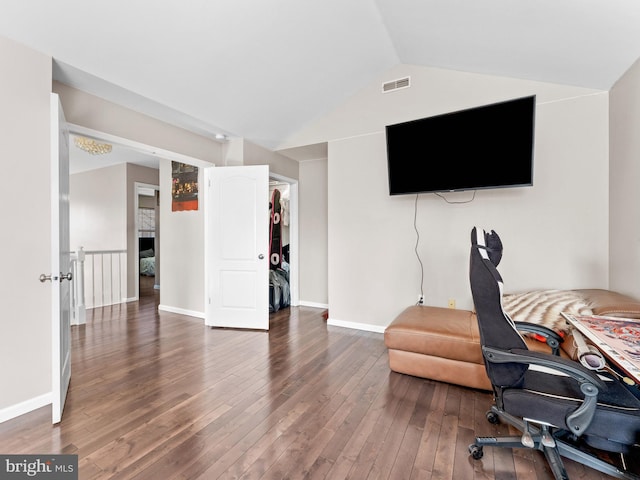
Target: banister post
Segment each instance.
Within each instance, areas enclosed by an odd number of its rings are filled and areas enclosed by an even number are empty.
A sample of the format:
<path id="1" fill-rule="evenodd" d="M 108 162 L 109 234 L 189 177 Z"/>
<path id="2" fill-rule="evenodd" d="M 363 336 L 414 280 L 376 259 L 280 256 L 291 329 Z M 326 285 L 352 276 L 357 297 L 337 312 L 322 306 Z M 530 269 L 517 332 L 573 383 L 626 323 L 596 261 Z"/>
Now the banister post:
<path id="1" fill-rule="evenodd" d="M 76 271 L 74 277 L 74 289 L 76 301 L 75 304 L 75 317 L 78 324 L 86 324 L 86 309 L 84 287 L 85 277 L 84 273 L 85 265 L 85 252 L 82 246 L 80 246 L 77 252 Z"/>

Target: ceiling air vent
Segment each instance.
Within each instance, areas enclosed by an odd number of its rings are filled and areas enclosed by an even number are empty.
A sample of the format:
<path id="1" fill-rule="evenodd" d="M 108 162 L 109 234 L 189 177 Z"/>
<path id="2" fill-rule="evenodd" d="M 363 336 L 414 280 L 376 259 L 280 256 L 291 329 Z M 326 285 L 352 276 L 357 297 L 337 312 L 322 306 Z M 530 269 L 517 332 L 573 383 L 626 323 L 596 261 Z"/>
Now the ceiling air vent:
<path id="1" fill-rule="evenodd" d="M 382 93 L 386 93 L 400 89 L 406 88 L 410 87 L 410 77 L 403 78 L 383 83 L 382 88 Z"/>

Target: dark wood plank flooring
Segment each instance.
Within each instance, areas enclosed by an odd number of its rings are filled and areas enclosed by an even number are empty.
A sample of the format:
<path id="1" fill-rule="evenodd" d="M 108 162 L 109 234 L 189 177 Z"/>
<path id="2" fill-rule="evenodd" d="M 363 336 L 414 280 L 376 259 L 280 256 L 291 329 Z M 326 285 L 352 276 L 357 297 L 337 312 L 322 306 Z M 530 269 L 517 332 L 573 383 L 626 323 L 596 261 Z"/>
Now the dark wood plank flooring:
<path id="1" fill-rule="evenodd" d="M 199 319 L 157 311 L 158 295 L 146 279 L 141 286 L 141 301 L 88 311 L 87 325 L 73 327 L 72 380 L 62 423 L 51 426 L 49 406 L 0 424 L 0 454 L 61 453 L 78 454 L 80 479 L 350 479 L 552 479 L 542 455 L 538 451 L 486 449 L 483 459 L 474 462 L 466 451 L 475 434 L 488 435 L 504 432 L 506 427 L 490 425 L 484 417 L 492 399 L 488 393 L 390 372 L 382 334 L 327 326 L 320 308 L 291 307 L 271 315 L 269 332 L 206 328 Z M 566 465 L 572 478 L 599 479 L 607 477 L 567 460 Z"/>

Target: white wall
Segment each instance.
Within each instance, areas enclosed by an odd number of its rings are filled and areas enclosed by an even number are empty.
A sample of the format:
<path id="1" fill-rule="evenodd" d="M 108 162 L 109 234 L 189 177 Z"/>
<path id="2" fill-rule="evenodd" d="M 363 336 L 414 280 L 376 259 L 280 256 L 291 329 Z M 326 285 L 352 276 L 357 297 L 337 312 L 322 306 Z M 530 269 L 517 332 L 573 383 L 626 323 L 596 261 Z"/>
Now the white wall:
<path id="1" fill-rule="evenodd" d="M 174 126 L 79 90 L 57 82 L 53 82 L 53 91 L 59 94 L 63 105 L 67 121 L 73 124 L 156 148 L 201 159 L 212 163 L 219 162 L 222 154 L 223 145 L 216 141 Z"/>
<path id="2" fill-rule="evenodd" d="M 127 246 L 127 219 L 125 214 L 127 202 L 126 185 L 126 164 L 117 165 L 70 175 L 70 244 L 73 251 L 82 246 L 86 250 L 125 250 Z"/>
<path id="3" fill-rule="evenodd" d="M 172 174 L 171 161 L 161 159 L 159 177 L 160 185 L 160 223 L 162 227 L 161 233 L 160 254 L 162 261 L 162 282 L 160 292 L 160 309 L 204 318 L 204 206 L 202 188 L 200 189 L 198 210 L 192 211 L 180 211 L 172 212 L 171 207 L 171 186 Z M 203 168 L 198 169 L 198 182 L 201 186 L 203 179 Z"/>
<path id="4" fill-rule="evenodd" d="M 0 37 L 0 62 L 3 66 L 0 82 L 0 130 L 2 137 L 0 144 L 0 162 L 2 170 L 2 189 L 0 205 L 0 220 L 3 226 L 0 236 L 0 249 L 5 255 L 0 282 L 0 377 L 2 384 L 0 390 L 0 422 L 51 402 L 51 283 L 39 283 L 39 274 L 51 274 L 51 241 L 50 124 L 51 58 Z"/>
<path id="5" fill-rule="evenodd" d="M 416 237 L 413 225 L 415 196 L 392 197 L 388 195 L 384 125 L 536 93 L 537 104 L 534 187 L 479 191 L 470 203 L 449 204 L 433 194 L 419 196 L 417 221 L 420 238 L 418 251 L 424 264 L 424 291 L 427 304 L 446 307 L 450 298 L 456 299 L 458 308 L 473 308 L 468 283 L 468 255 L 470 230 L 475 225 L 496 230 L 503 238 L 506 252 L 501 267 L 508 291 L 541 288 L 608 288 L 608 96 L 606 92 L 497 77 L 410 66 L 399 66 L 389 72 L 338 109 L 292 139 L 283 148 L 329 140 L 328 169 L 328 290 L 330 323 L 381 331 L 405 307 L 416 302 L 421 286 L 420 266 L 414 252 Z M 382 95 L 380 86 L 385 80 L 411 75 L 412 88 Z M 451 201 L 470 201 L 472 192 L 445 195 Z"/>
<path id="6" fill-rule="evenodd" d="M 299 255 L 300 273 L 300 301 L 302 305 L 323 306 L 328 306 L 327 253 L 327 228 L 328 220 L 327 216 L 328 202 L 327 194 L 328 190 L 327 181 L 327 158 L 305 161 L 300 163 L 299 202 L 299 223 L 300 251 Z"/>
<path id="7" fill-rule="evenodd" d="M 611 126 L 610 147 L 610 230 L 610 288 L 640 298 L 640 190 L 639 186 L 640 170 L 640 59 L 629 70 L 614 86 L 610 93 L 610 122 Z"/>
<path id="8" fill-rule="evenodd" d="M 276 152 L 270 151 L 253 143 L 245 141 L 242 149 L 243 155 L 241 165 L 269 165 L 269 170 L 270 174 L 277 174 L 296 180 L 299 178 L 299 163 Z"/>

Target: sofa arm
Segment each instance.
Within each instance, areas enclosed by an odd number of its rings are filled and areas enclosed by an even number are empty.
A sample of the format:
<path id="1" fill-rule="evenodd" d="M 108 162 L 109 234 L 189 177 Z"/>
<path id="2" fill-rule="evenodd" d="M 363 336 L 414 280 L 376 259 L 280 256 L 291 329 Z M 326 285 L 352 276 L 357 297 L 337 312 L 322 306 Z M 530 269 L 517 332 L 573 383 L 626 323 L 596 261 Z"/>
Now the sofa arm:
<path id="1" fill-rule="evenodd" d="M 575 291 L 583 294 L 586 300 L 589 304 L 592 310 L 594 315 L 640 319 L 640 301 L 630 296 L 613 291 L 602 289 L 580 289 Z"/>

